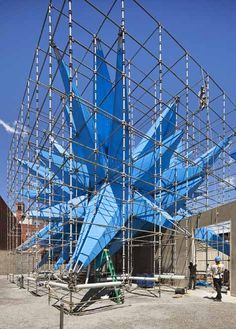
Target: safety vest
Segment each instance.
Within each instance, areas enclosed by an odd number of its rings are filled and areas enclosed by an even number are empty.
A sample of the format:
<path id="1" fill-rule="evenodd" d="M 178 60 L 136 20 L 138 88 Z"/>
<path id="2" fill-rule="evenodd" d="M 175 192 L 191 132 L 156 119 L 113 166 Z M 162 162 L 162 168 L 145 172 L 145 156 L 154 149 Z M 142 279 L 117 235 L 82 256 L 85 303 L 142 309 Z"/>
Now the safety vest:
<path id="1" fill-rule="evenodd" d="M 218 264 L 216 264 L 212 266 L 212 271 L 214 279 L 215 278 L 221 278 L 223 277 L 224 269 L 224 265 L 220 263 Z"/>

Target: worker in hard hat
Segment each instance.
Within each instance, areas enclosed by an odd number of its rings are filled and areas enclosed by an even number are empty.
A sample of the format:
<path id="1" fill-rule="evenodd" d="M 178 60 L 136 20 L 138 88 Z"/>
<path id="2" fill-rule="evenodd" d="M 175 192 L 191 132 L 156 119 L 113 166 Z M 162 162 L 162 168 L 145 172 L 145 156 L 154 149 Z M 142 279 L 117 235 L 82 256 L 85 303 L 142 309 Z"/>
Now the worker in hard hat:
<path id="1" fill-rule="evenodd" d="M 220 256 L 216 256 L 215 259 L 215 265 L 214 263 L 211 267 L 211 271 L 213 279 L 214 286 L 216 290 L 217 294 L 217 296 L 213 299 L 216 301 L 222 301 L 221 286 L 222 288 L 222 280 L 225 268 L 221 261 L 221 257 Z"/>
<path id="2" fill-rule="evenodd" d="M 195 290 L 196 286 L 196 278 L 197 266 L 192 263 L 194 262 L 190 262 L 189 265 L 189 287 L 190 291 L 191 289 Z"/>
<path id="3" fill-rule="evenodd" d="M 202 86 L 198 95 L 199 99 L 199 109 L 201 110 L 207 107 L 207 99 L 206 90 L 205 86 Z"/>

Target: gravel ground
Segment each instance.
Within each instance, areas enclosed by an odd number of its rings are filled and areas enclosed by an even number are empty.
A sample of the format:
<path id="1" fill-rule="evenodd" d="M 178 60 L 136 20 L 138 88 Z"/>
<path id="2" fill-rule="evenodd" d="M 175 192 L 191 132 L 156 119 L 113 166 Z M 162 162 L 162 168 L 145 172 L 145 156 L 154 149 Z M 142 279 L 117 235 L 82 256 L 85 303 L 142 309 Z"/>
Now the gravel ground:
<path id="1" fill-rule="evenodd" d="M 92 329 L 107 328 L 111 329 L 122 328 L 128 329 L 130 328 L 141 329 L 145 328 L 172 329 L 188 328 L 195 329 L 218 329 L 236 329 L 236 298 L 224 295 L 224 302 L 217 303 L 205 297 L 212 297 L 212 290 L 203 288 L 192 292 L 180 298 L 173 298 L 173 293 L 162 292 L 162 298 L 155 298 L 133 294 L 127 294 L 125 304 L 120 306 L 112 306 L 108 300 L 93 306 L 93 309 L 81 316 L 71 316 L 65 315 L 64 322 L 64 328 Z M 47 304 L 47 296 L 39 297 L 35 297 L 23 289 L 19 289 L 16 285 L 8 282 L 5 277 L 0 277 L 0 329 L 28 329 L 33 328 L 38 329 L 55 328 L 59 328 L 59 311 Z"/>

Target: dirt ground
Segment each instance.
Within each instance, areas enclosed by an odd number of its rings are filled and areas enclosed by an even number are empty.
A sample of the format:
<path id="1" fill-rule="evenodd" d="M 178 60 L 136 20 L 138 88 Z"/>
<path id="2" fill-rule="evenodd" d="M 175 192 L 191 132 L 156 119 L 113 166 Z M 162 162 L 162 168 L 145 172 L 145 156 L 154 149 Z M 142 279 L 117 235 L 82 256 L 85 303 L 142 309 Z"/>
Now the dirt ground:
<path id="1" fill-rule="evenodd" d="M 109 301 L 105 301 L 95 304 L 89 312 L 85 312 L 83 316 L 64 316 L 64 328 L 92 329 L 121 328 L 129 329 L 130 328 L 141 329 L 146 328 L 151 329 L 155 328 L 162 329 L 192 328 L 215 329 L 236 329 L 236 299 L 228 295 L 223 295 L 223 303 L 218 303 L 208 298 L 213 296 L 212 289 L 201 288 L 191 292 L 179 298 L 173 298 L 174 294 L 171 292 L 162 292 L 161 298 L 155 298 L 145 292 L 136 290 L 132 293 L 127 293 L 125 303 L 120 306 L 113 304 Z M 14 284 L 8 282 L 6 278 L 2 276 L 0 279 L 0 329 L 26 329 L 33 328 L 38 329 L 55 328 L 59 328 L 59 312 L 54 306 L 48 306 L 48 299 L 46 295 L 41 297 L 36 297 L 29 293 L 24 289 L 20 289 Z"/>

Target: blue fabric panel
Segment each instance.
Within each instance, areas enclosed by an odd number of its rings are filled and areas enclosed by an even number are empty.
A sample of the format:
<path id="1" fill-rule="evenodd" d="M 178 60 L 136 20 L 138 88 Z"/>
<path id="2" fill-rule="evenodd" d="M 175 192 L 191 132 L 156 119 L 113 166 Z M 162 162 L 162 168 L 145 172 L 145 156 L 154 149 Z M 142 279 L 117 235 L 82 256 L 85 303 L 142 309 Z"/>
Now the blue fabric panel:
<path id="1" fill-rule="evenodd" d="M 85 222 L 93 223 L 93 225 L 89 225 L 83 224 L 86 228 L 81 230 L 81 234 L 78 240 L 75 252 L 73 256 L 73 261 L 77 261 L 80 267 L 82 263 L 84 267 L 88 265 L 101 251 L 112 239 L 116 235 L 117 231 L 116 229 L 110 226 L 120 227 L 122 219 L 121 218 L 121 205 L 117 203 L 116 199 L 115 194 L 119 194 L 120 186 L 114 186 L 106 185 L 102 190 L 97 198 L 93 198 L 90 202 L 89 206 L 94 209 L 89 209 L 89 213 L 88 216 L 85 216 Z M 94 210 L 96 206 L 96 212 Z"/>
<path id="2" fill-rule="evenodd" d="M 39 240 L 43 239 L 48 238 L 49 226 L 50 225 L 47 225 L 44 227 L 32 236 L 25 241 L 24 243 L 19 246 L 18 246 L 17 250 L 21 250 L 24 251 L 30 248 L 36 244 L 38 238 Z M 52 223 L 51 228 L 51 230 L 58 227 L 58 223 Z"/>
<path id="3" fill-rule="evenodd" d="M 156 122 L 157 123 L 154 123 L 146 134 L 147 137 L 142 139 L 134 151 L 134 155 L 133 156 L 134 160 L 149 151 L 149 152 L 154 150 L 154 142 L 155 140 L 159 141 L 160 139 L 160 118 L 158 118 Z M 162 140 L 164 140 L 171 136 L 175 132 L 176 118 L 177 106 L 179 105 L 175 102 L 173 102 L 163 111 L 162 120 Z"/>
<path id="4" fill-rule="evenodd" d="M 72 89 L 75 96 L 72 102 L 73 109 L 72 113 L 73 119 L 73 152 L 75 156 L 80 156 L 81 158 L 88 159 L 94 162 L 94 155 L 93 151 L 94 145 L 94 123 L 89 110 L 83 103 L 76 86 L 73 81 L 73 85 Z M 69 70 L 67 65 L 63 61 L 59 52 L 57 48 L 54 48 L 55 54 L 57 58 L 58 62 L 59 68 L 65 89 L 66 93 L 69 94 Z M 97 166 L 98 176 L 104 179 L 105 171 L 102 167 Z M 86 162 L 89 174 L 92 174 L 94 171 L 94 166 L 90 163 Z M 102 164 L 106 164 L 106 159 L 102 155 L 98 155 L 98 162 Z M 68 106 L 65 106 L 65 114 L 67 123 L 69 124 L 69 110 Z"/>
<path id="5" fill-rule="evenodd" d="M 49 258 L 49 252 L 46 252 L 42 259 L 41 260 L 36 266 L 38 267 L 36 268 L 39 268 L 48 262 Z M 54 258 L 54 256 L 58 255 L 60 253 L 61 247 L 59 246 L 55 246 L 57 247 L 52 248 L 51 254 L 52 253 L 51 257 Z"/>
<path id="6" fill-rule="evenodd" d="M 123 135 L 123 129 L 121 121 L 123 118 L 123 93 L 122 70 L 122 40 L 120 35 L 118 38 L 117 61 L 116 66 L 115 89 L 113 112 L 114 117 L 119 120 L 113 118 L 112 123 L 111 136 L 110 136 L 108 153 L 110 157 L 109 159 L 108 166 L 110 168 L 119 169 L 121 168 L 121 164 L 123 157 L 122 151 Z M 128 159 L 128 130 L 126 126 L 125 131 L 126 137 L 125 141 L 126 145 L 126 151 L 125 158 Z M 128 122 L 128 112 L 127 91 L 124 99 L 126 112 L 125 121 Z M 114 175 L 111 172 L 110 175 Z"/>
<path id="7" fill-rule="evenodd" d="M 211 229 L 207 227 L 201 227 L 203 228 L 199 228 L 195 229 L 195 233 L 194 234 L 196 239 L 206 242 L 210 246 L 215 249 L 229 256 L 230 256 L 230 245 L 228 242 L 224 241 L 222 237 L 220 235 L 216 234 L 216 232 Z"/>
<path id="8" fill-rule="evenodd" d="M 113 88 L 106 62 L 100 41 L 98 39 L 97 48 L 97 106 L 101 109 L 110 114 L 113 114 L 114 94 Z M 99 140 L 100 144 L 104 144 L 105 148 L 105 152 L 108 153 L 108 149 L 109 141 L 111 130 L 112 120 L 102 114 L 98 110 L 97 119 L 97 127 L 99 134 Z"/>
<path id="9" fill-rule="evenodd" d="M 64 263 L 69 261 L 69 251 L 70 247 L 69 244 L 66 244 L 62 249 L 58 259 L 54 266 L 55 271 L 56 270 L 60 269 L 60 268 Z"/>
<path id="10" fill-rule="evenodd" d="M 154 152 L 148 153 L 135 161 L 133 171 L 133 176 L 136 178 L 134 183 L 135 187 L 142 191 L 149 191 L 153 190 L 153 181 L 155 166 L 155 159 L 157 163 L 156 165 L 158 174 L 159 170 L 160 149 L 156 149 L 156 156 Z M 183 135 L 183 131 L 176 131 L 176 133 L 170 137 L 163 141 L 162 152 L 162 172 L 167 168 L 168 168 L 171 157 L 180 141 Z M 151 182 L 151 186 L 147 184 L 143 182 Z"/>
<path id="11" fill-rule="evenodd" d="M 236 159 L 236 152 L 232 153 L 230 155 L 235 161 Z"/>
<path id="12" fill-rule="evenodd" d="M 70 203 L 63 203 L 65 202 L 57 204 L 50 209 L 50 208 L 45 208 L 38 210 L 40 211 L 34 210 L 30 211 L 30 213 L 29 213 L 32 218 L 36 218 L 49 219 L 50 211 L 51 213 L 51 219 L 60 219 L 63 213 L 64 217 L 64 218 L 68 219 L 69 218 L 70 210 Z M 71 203 L 73 207 L 72 214 L 73 218 L 81 218 L 84 216 L 87 203 L 87 199 L 86 196 L 81 196 L 76 198 L 72 199 Z"/>
<path id="13" fill-rule="evenodd" d="M 65 159 L 53 153 L 52 154 L 51 169 L 57 176 L 61 181 L 63 179 L 65 184 L 70 184 L 70 167 L 69 162 L 68 160 L 65 164 Z M 89 186 L 89 177 L 87 173 L 87 169 L 84 173 L 83 170 L 86 167 L 83 165 L 79 166 L 79 162 L 78 164 L 78 171 L 77 169 L 73 167 L 73 171 L 74 173 L 72 177 L 72 183 L 74 187 L 78 187 L 78 193 L 82 194 L 83 193 L 85 188 L 86 190 Z M 39 156 L 41 160 L 45 165 L 49 166 L 49 153 L 46 151 L 41 151 Z"/>
<path id="14" fill-rule="evenodd" d="M 183 183 L 178 185 L 176 193 L 174 187 L 172 188 L 173 193 L 169 192 L 168 193 L 166 192 L 162 193 L 162 199 L 161 204 L 162 208 L 166 210 L 170 215 L 174 214 L 175 210 L 175 206 L 177 208 L 176 210 L 178 210 L 181 208 L 185 209 L 185 205 L 186 201 L 185 200 L 187 188 L 186 182 Z M 194 193 L 204 181 L 204 177 L 200 177 L 198 178 L 191 180 L 193 181 L 188 182 L 188 197 L 191 198 Z"/>
<path id="15" fill-rule="evenodd" d="M 83 165 L 85 167 L 88 169 L 83 171 L 88 172 L 90 178 L 89 182 L 92 189 L 94 185 L 94 174 L 95 168 L 93 163 L 91 163 L 95 161 L 95 155 L 93 151 L 94 147 L 94 141 L 89 141 L 88 131 L 86 129 L 86 123 L 82 124 L 80 116 L 81 116 L 81 110 L 78 105 L 79 103 L 75 101 L 75 105 L 73 102 L 73 144 L 72 142 L 73 153 Z M 106 172 L 104 168 L 107 164 L 106 158 L 101 153 L 97 153 L 97 161 L 98 165 L 96 167 L 97 177 L 98 181 L 104 180 Z M 68 106 L 65 106 L 65 115 L 68 126 L 70 121 L 69 118 L 69 110 Z M 93 121 L 90 117 L 89 122 Z M 100 151 L 104 151 L 100 149 Z"/>
<path id="16" fill-rule="evenodd" d="M 208 166 L 212 166 L 222 151 L 228 146 L 230 141 L 230 137 L 226 137 L 217 145 L 212 148 L 197 159 L 194 161 L 196 165 L 202 166 L 201 167 L 201 168 L 205 168 Z"/>

